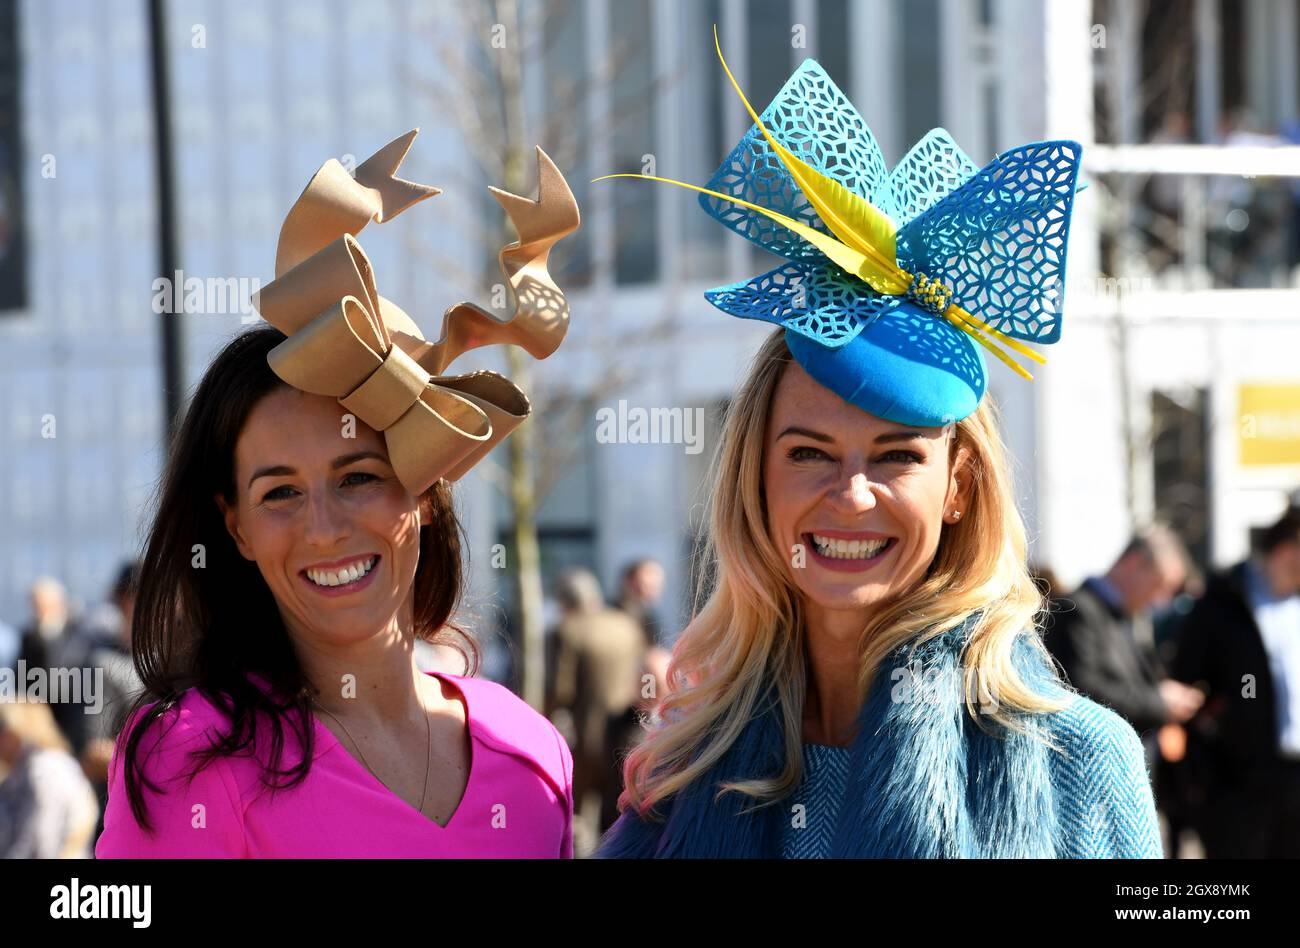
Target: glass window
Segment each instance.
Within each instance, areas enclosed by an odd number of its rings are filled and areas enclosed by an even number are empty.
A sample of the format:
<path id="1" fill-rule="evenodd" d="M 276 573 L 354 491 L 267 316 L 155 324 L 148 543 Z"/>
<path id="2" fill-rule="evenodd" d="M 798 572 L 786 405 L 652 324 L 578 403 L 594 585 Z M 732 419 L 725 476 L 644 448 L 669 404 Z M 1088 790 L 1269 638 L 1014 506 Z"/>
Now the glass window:
<path id="1" fill-rule="evenodd" d="M 609 6 L 611 41 L 612 72 L 610 94 L 610 129 L 614 168 L 640 173 L 647 155 L 659 155 L 655 117 L 655 98 L 659 93 L 654 74 L 653 25 L 651 0 L 620 0 Z M 652 185 L 640 187 L 620 187 L 613 190 L 613 204 L 617 222 L 614 261 L 616 281 L 621 284 L 649 282 L 659 275 L 657 212 L 658 193 Z"/>
<path id="2" fill-rule="evenodd" d="M 818 36 L 817 41 L 817 59 L 835 83 L 851 98 L 851 85 L 849 43 L 850 26 L 847 0 L 822 0 L 817 5 Z M 868 112 L 869 103 L 864 103 L 859 111 Z"/>
<path id="3" fill-rule="evenodd" d="M 680 81 L 685 88 L 670 91 L 675 101 L 674 120 L 679 122 L 682 157 L 681 173 L 664 172 L 669 176 L 704 186 L 735 144 L 731 130 L 725 127 L 724 96 L 735 94 L 723 85 L 726 81 L 717 58 L 713 40 L 713 26 L 717 23 L 721 31 L 721 0 L 705 1 L 679 5 L 682 15 L 679 25 L 683 39 L 678 56 L 683 69 Z M 726 272 L 726 241 L 729 233 L 700 209 L 694 196 L 682 193 L 675 197 L 684 207 L 681 216 L 684 240 L 681 257 L 682 274 L 685 279 L 722 279 Z"/>
<path id="4" fill-rule="evenodd" d="M 563 171 L 580 208 L 587 209 L 593 176 L 590 149 L 592 138 L 588 119 L 590 79 L 588 73 L 588 47 L 586 29 L 587 4 L 575 0 L 547 0 L 548 15 L 543 25 L 543 65 L 547 93 L 541 105 L 547 112 L 538 118 L 543 147 Z M 570 287 L 589 285 L 592 275 L 591 229 L 584 226 L 558 244 L 552 255 L 551 271 L 559 285 Z"/>
<path id="5" fill-rule="evenodd" d="M 20 82 L 23 74 L 20 68 L 16 11 L 15 4 L 0 4 L 0 314 L 25 308 L 27 304 L 26 226 L 23 201 L 25 186 L 23 172 L 24 164 L 37 168 L 35 161 L 24 162 L 20 133 L 22 117 L 19 110 L 22 102 Z"/>
<path id="6" fill-rule="evenodd" d="M 743 87 L 751 102 L 760 113 L 777 93 L 788 78 L 795 59 L 791 44 L 793 17 L 789 0 L 749 0 L 747 32 L 747 78 Z"/>
<path id="7" fill-rule="evenodd" d="M 1202 387 L 1177 391 L 1153 391 L 1150 396 L 1152 419 L 1151 449 L 1157 519 L 1169 524 L 1179 535 L 1199 568 L 1206 571 L 1210 566 L 1210 457 L 1208 391 Z"/>
<path id="8" fill-rule="evenodd" d="M 896 0 L 895 22 L 900 24 L 901 48 L 898 53 L 902 99 L 902 153 L 932 128 L 941 125 L 941 62 L 935 51 L 936 36 L 930 30 L 910 27 L 906 24 L 939 23 L 939 0 Z"/>
<path id="9" fill-rule="evenodd" d="M 792 12 L 789 0 L 750 0 L 748 5 L 747 44 L 747 67 L 743 87 L 755 110 L 761 114 L 787 81 L 796 62 L 803 59 L 805 51 L 793 51 L 791 36 Z M 780 258 L 753 245 L 750 250 L 753 276 L 763 273 L 784 262 Z"/>

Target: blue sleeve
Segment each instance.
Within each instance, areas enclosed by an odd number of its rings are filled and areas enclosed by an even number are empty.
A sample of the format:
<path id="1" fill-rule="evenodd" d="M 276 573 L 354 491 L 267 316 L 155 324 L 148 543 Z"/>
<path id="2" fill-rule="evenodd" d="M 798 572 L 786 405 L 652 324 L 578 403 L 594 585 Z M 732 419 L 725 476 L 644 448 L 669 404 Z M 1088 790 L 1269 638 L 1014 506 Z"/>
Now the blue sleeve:
<path id="1" fill-rule="evenodd" d="M 1143 746 L 1134 728 L 1115 712 L 1081 696 L 1062 714 L 1066 726 L 1060 734 L 1067 754 L 1057 789 L 1064 836 L 1071 851 L 1062 854 L 1078 858 L 1164 858 L 1163 846 Z"/>

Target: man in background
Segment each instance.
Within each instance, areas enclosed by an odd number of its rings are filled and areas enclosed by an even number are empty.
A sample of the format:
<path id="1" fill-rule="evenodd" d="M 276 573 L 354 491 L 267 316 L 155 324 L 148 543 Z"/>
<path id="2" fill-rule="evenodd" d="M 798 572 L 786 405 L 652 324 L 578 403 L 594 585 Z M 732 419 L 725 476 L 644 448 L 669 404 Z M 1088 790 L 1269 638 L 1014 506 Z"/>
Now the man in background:
<path id="1" fill-rule="evenodd" d="M 1156 525 L 1134 537 L 1104 575 L 1089 577 L 1077 590 L 1053 604 L 1044 642 L 1062 666 L 1070 682 L 1083 694 L 1115 710 L 1142 735 L 1149 770 L 1154 770 L 1160 741 L 1169 741 L 1173 731 L 1161 732 L 1166 726 L 1188 721 L 1200 706 L 1204 696 L 1196 689 L 1164 675 L 1155 654 L 1136 639 L 1134 620 L 1169 602 L 1186 581 L 1190 561 L 1180 540 L 1164 525 Z"/>
<path id="2" fill-rule="evenodd" d="M 642 710 L 649 713 L 667 691 L 668 669 L 671 658 L 671 644 L 665 631 L 658 607 L 662 598 L 665 582 L 665 573 L 661 564 L 652 558 L 642 558 L 630 562 L 622 572 L 618 607 L 634 619 L 643 630 L 646 647 L 644 672 L 650 676 L 650 685 L 642 696 Z"/>
<path id="3" fill-rule="evenodd" d="M 549 718 L 566 712 L 571 720 L 575 808 L 587 807 L 589 794 L 599 813 L 598 835 L 617 819 L 617 800 L 622 788 L 620 758 L 630 734 L 636 727 L 636 710 L 647 649 L 641 626 L 621 610 L 606 607 L 597 578 L 587 569 L 571 569 L 560 576 L 555 591 L 562 615 L 554 636 L 553 672 L 546 710 Z"/>
<path id="4" fill-rule="evenodd" d="M 655 559 L 641 558 L 627 564 L 622 573 L 617 607 L 633 618 L 643 628 L 647 649 L 662 645 L 663 627 L 658 608 L 663 592 L 665 581 L 664 569 Z"/>
<path id="5" fill-rule="evenodd" d="M 37 668 L 44 669 L 48 681 L 59 679 L 58 669 L 79 669 L 87 666 L 89 653 L 95 642 L 95 635 L 72 615 L 64 585 L 52 576 L 42 576 L 35 580 L 29 590 L 31 620 L 22 628 L 19 660 L 29 670 Z M 51 695 L 50 708 L 60 732 L 69 745 L 74 756 L 79 756 L 87 738 L 89 727 L 83 703 L 69 700 L 67 695 L 60 695 L 56 701 Z"/>
<path id="6" fill-rule="evenodd" d="M 1189 754 L 1203 755 L 1203 803 L 1198 825 L 1209 858 L 1300 858 L 1300 507 L 1292 506 L 1260 536 L 1255 552 L 1245 561 L 1212 578 L 1179 633 L 1172 673 L 1177 680 L 1202 687 L 1208 696 L 1204 706 L 1189 727 Z"/>
<path id="7" fill-rule="evenodd" d="M 99 713 L 91 716 L 86 739 L 80 757 L 82 768 L 95 790 L 99 803 L 101 824 L 97 827 L 96 836 L 102 829 L 102 814 L 107 801 L 108 767 L 124 714 L 142 687 L 134 666 L 131 651 L 131 631 L 139 569 L 139 562 L 128 562 L 121 567 L 110 592 L 109 602 L 95 615 L 92 626 L 96 631 L 96 644 L 89 654 L 89 665 L 103 670 L 103 700 Z"/>

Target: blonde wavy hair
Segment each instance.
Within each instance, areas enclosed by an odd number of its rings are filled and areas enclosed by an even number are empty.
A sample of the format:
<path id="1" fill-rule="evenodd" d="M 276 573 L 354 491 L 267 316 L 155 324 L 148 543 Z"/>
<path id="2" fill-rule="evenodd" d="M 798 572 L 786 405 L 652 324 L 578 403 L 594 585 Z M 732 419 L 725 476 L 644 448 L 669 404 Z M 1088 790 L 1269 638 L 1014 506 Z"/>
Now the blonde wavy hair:
<path id="1" fill-rule="evenodd" d="M 658 818 L 651 807 L 700 778 L 732 746 L 773 685 L 779 700 L 785 746 L 785 770 L 774 779 L 738 781 L 719 788 L 747 794 L 763 806 L 781 800 L 797 787 L 802 771 L 801 717 L 806 691 L 803 610 L 788 564 L 769 538 L 762 481 L 766 427 L 774 392 L 792 358 L 779 329 L 764 343 L 726 416 L 706 506 L 707 542 L 703 558 L 713 575 L 708 588 L 700 590 L 694 617 L 675 645 L 668 673 L 669 689 L 658 707 L 659 723 L 626 758 L 620 809 L 634 808 L 641 817 Z M 1055 668 L 1040 639 L 1038 622 L 1045 598 L 1028 571 L 1026 531 L 1014 501 L 1006 455 L 991 399 L 985 397 L 976 411 L 954 426 L 949 463 L 964 446 L 974 486 L 962 520 L 945 526 L 928 572 L 911 591 L 879 609 L 861 632 L 858 680 L 864 701 L 883 660 L 902 644 L 919 644 L 974 618 L 962 659 L 964 677 L 979 684 L 965 689 L 967 712 L 988 731 L 992 722 L 1042 738 L 1037 730 L 1024 727 L 1023 715 L 1056 711 L 1068 704 L 1069 696 L 1050 697 L 1030 688 L 1012 665 L 1012 648 L 1018 635 L 1031 629 L 1033 646 Z M 975 694 L 996 696 L 991 709 L 986 699 L 975 705 Z"/>

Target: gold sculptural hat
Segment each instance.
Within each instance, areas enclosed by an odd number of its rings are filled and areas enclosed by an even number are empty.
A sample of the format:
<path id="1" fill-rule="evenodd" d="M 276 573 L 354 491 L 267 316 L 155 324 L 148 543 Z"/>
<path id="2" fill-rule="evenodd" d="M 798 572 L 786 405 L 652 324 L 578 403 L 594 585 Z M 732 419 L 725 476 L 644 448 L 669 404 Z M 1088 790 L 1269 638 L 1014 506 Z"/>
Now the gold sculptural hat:
<path id="1" fill-rule="evenodd" d="M 390 142 L 357 168 L 354 176 L 332 158 L 315 173 L 287 216 L 279 235 L 274 280 L 252 298 L 262 317 L 289 337 L 268 354 L 268 363 L 278 377 L 300 391 L 335 397 L 347 411 L 384 435 L 394 473 L 410 493 L 420 495 L 441 477 L 455 482 L 529 415 L 530 401 L 514 383 L 496 372 L 479 371 L 464 375 L 441 375 L 462 352 L 493 344 L 517 344 L 538 360 L 551 355 L 563 340 L 570 317 L 567 301 L 546 270 L 551 246 L 580 226 L 578 206 L 563 176 L 540 147 L 536 149 L 539 185 L 536 201 L 490 187 L 518 231 L 518 239 L 500 250 L 499 263 L 515 298 L 515 312 L 503 319 L 467 301 L 454 304 L 444 312 L 439 340 L 429 343 L 406 312 L 377 292 L 373 267 L 355 236 L 372 220 L 383 224 L 417 202 L 440 193 L 440 189 L 394 176 L 418 132 L 417 128 Z"/>

